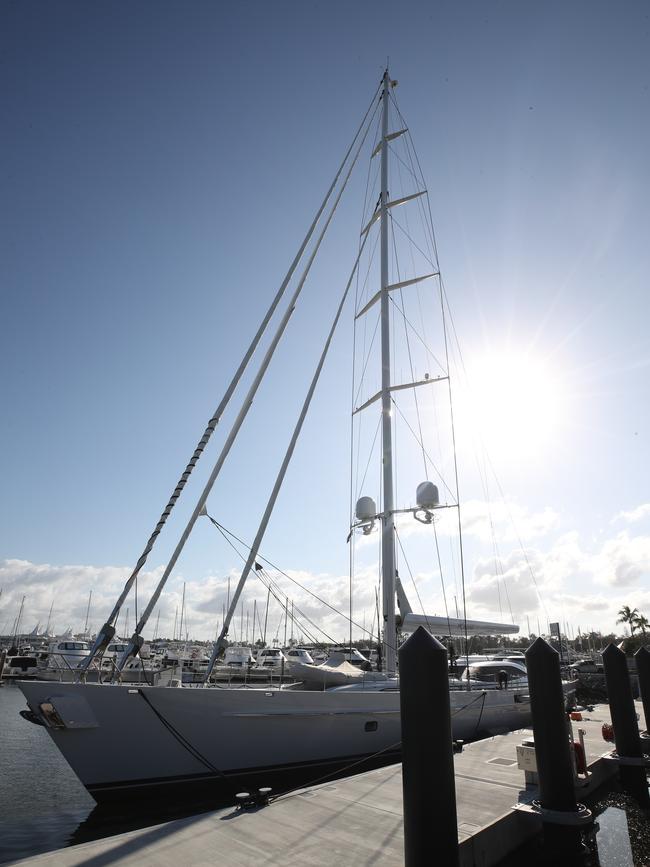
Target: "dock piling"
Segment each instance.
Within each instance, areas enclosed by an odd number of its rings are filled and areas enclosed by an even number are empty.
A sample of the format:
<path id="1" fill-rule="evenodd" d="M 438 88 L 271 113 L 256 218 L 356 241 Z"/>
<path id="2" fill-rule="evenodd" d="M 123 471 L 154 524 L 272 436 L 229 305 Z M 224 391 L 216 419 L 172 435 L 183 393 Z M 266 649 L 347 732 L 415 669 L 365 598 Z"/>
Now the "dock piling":
<path id="1" fill-rule="evenodd" d="M 525 653 L 530 694 L 539 791 L 539 805 L 546 849 L 550 857 L 577 858 L 582 855 L 583 849 L 579 827 L 591 821 L 591 814 L 581 805 L 576 804 L 574 773 L 561 673 L 559 653 L 541 637 L 536 639 Z"/>
<path id="2" fill-rule="evenodd" d="M 650 799 L 645 768 L 642 764 L 643 756 L 640 737 L 626 656 L 622 650 L 611 643 L 603 651 L 602 655 L 616 750 L 620 760 L 619 775 L 622 786 L 644 807 L 650 807 Z"/>
<path id="3" fill-rule="evenodd" d="M 537 638 L 525 653 L 533 719 L 534 740 L 539 779 L 540 805 L 545 809 L 557 811 L 574 812 L 577 808 L 574 786 L 574 777 L 558 653 L 543 638 Z"/>
<path id="4" fill-rule="evenodd" d="M 435 863 L 441 867 L 457 867 L 459 859 L 456 801 L 447 659 L 447 652 L 444 646 L 420 626 L 399 649 L 401 729 L 402 733 L 402 764 L 405 867 L 423 867 L 432 863 L 432 828 L 435 827 Z"/>

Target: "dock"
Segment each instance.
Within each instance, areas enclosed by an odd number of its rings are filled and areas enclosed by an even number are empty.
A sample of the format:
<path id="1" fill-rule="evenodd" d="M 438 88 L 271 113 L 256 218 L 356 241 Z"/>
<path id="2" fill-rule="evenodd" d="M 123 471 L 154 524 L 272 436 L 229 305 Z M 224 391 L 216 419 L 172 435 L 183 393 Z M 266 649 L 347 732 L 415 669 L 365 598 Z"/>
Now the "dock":
<path id="1" fill-rule="evenodd" d="M 395 867 L 404 863 L 401 764 L 397 764 L 287 794 L 272 801 L 268 806 L 247 810 L 229 808 L 170 822 L 9 863 L 42 867 L 83 867 L 160 865 L 164 867 L 205 867 L 220 863 L 235 867 L 283 864 L 307 867 L 329 867 L 333 865 L 372 865 L 376 867 Z M 532 736 L 531 730 L 522 730 L 469 744 L 454 758 L 461 867 L 496 865 L 541 829 L 541 819 L 514 807 L 518 803 L 532 803 L 538 794 L 535 786 L 526 787 L 524 771 L 518 768 L 517 747 Z M 617 773 L 617 764 L 602 757 L 614 746 L 603 740 L 601 728 L 610 721 L 609 707 L 605 703 L 583 713 L 583 719 L 572 723 L 576 740 L 578 727 L 584 731 L 585 752 L 591 776 L 578 790 L 578 801 L 589 801 L 590 796 Z M 641 702 L 635 702 L 641 729 L 645 727 Z M 432 816 L 432 853 L 435 849 L 435 816 Z"/>

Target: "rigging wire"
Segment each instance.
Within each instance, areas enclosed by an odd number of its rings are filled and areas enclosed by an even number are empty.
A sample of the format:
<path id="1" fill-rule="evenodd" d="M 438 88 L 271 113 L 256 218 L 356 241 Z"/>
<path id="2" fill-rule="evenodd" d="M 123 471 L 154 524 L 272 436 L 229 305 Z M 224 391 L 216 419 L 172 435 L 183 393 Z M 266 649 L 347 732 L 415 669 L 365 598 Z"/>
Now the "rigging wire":
<path id="1" fill-rule="evenodd" d="M 257 391 L 292 315 L 319 249 L 339 204 L 364 143 L 374 116 L 378 109 L 377 104 L 364 132 L 334 201 L 326 218 L 296 287 L 244 400 L 238 415 L 233 424 L 211 473 L 179 542 L 173 552 L 129 643 L 118 664 L 120 670 L 138 646 L 137 641 L 151 613 L 195 523 L 204 507 L 210 492 L 250 409 Z M 235 603 L 238 592 L 234 596 Z"/>
<path id="2" fill-rule="evenodd" d="M 389 297 L 391 302 L 401 313 L 404 319 L 405 323 L 412 331 L 424 348 L 430 358 L 437 364 L 444 375 L 448 375 L 448 373 L 441 361 L 437 358 L 428 345 L 425 339 L 420 335 L 415 327 L 408 318 L 405 313 L 403 307 L 401 309 L 397 306 L 397 302 L 390 295 Z"/>
<path id="3" fill-rule="evenodd" d="M 206 428 L 144 548 L 113 609 L 104 626 L 111 626 L 116 623 L 119 612 L 131 588 L 135 582 L 173 508 L 210 439 L 265 331 L 299 263 L 332 194 L 357 140 L 374 105 L 376 105 L 370 121 L 378 109 L 377 96 L 381 88 L 381 82 L 374 93 L 369 105 L 329 189 L 287 274 L 258 329 L 228 387 Z M 102 628 L 89 655 L 80 668 L 85 671 L 96 653 L 108 639 L 107 630 Z M 136 630 L 134 635 L 139 634 L 144 625 L 136 618 Z M 137 585 L 136 587 L 136 608 L 137 606 Z"/>
<path id="4" fill-rule="evenodd" d="M 398 531 L 396 526 L 395 531 L 395 536 L 397 540 L 399 548 L 401 552 L 414 589 L 418 600 L 418 603 L 422 612 L 427 620 L 427 628 L 433 635 L 433 629 L 426 614 L 418 588 L 405 551 Z"/>
<path id="5" fill-rule="evenodd" d="M 424 216 L 424 223 L 428 228 L 433 255 L 437 266 L 440 291 L 440 298 L 443 321 L 443 330 L 445 338 L 445 346 L 447 350 L 447 365 L 449 365 L 446 309 L 453 338 L 459 354 L 461 367 L 467 377 L 459 339 L 444 283 L 439 266 L 439 259 L 436 236 L 431 209 L 430 197 L 427 190 L 425 198 L 427 206 L 426 211 L 420 197 L 416 201 Z M 489 456 L 486 452 L 486 460 L 489 465 L 516 534 L 520 548 L 526 563 L 540 603 L 548 620 L 548 613 L 536 579 L 535 574 L 520 536 L 510 508 Z M 407 152 L 412 163 L 418 169 L 420 180 L 425 187 L 424 176 L 418 155 L 409 129 L 405 138 Z M 407 126 L 396 100 L 394 92 L 390 95 L 397 113 L 405 128 Z M 504 576 L 504 587 L 512 620 L 514 620 L 509 598 L 507 583 Z M 461 573 L 463 571 L 461 546 Z M 449 379 L 449 387 L 451 393 L 451 383 Z"/>
<path id="6" fill-rule="evenodd" d="M 342 612 L 317 594 L 312 591 L 299 581 L 283 570 L 258 551 L 256 557 L 261 561 L 265 562 L 273 569 L 334 613 L 342 617 L 347 620 L 347 615 Z M 206 517 L 218 528 L 233 538 L 246 549 L 250 550 L 250 546 L 233 532 L 228 529 L 215 519 L 206 513 Z M 354 621 L 354 626 L 367 633 L 360 624 Z"/>
<path id="7" fill-rule="evenodd" d="M 483 443 L 483 449 L 485 461 L 491 472 L 514 531 L 522 554 L 537 594 L 538 600 L 548 621 L 549 615 L 532 566 L 520 534 L 513 514 L 487 449 Z M 467 379 L 469 379 L 462 352 L 459 339 L 449 301 L 444 285 L 441 281 L 443 296 L 459 358 L 459 366 Z"/>
<path id="8" fill-rule="evenodd" d="M 448 623 L 449 635 L 451 641 L 451 629 L 447 598 L 441 559 L 439 545 L 437 530 L 435 521 L 432 521 L 433 527 L 435 546 L 438 565 L 440 575 L 444 606 L 445 608 L 445 613 Z"/>
<path id="9" fill-rule="evenodd" d="M 393 405 L 410 431 L 417 443 L 422 446 L 425 455 L 443 485 L 447 490 L 449 494 L 454 499 L 455 495 L 452 489 L 450 488 L 441 472 L 436 465 L 433 460 L 420 441 L 416 433 L 413 429 L 408 420 L 397 403 L 395 402 L 394 398 L 390 398 Z M 458 505 L 455 501 L 453 505 Z"/>
<path id="10" fill-rule="evenodd" d="M 410 238 L 407 231 L 392 214 L 392 221 L 400 230 L 403 234 L 413 245 L 424 258 L 432 267 L 436 267 L 437 262 L 430 258 L 428 254 L 424 252 L 414 239 Z M 426 193 L 426 189 L 424 192 Z"/>
<path id="11" fill-rule="evenodd" d="M 258 578 L 268 592 L 281 604 L 281 596 L 283 595 L 277 584 L 260 564 L 256 562 L 255 571 Z M 246 548 L 250 549 L 245 543 L 220 524 L 206 512 L 206 515 L 227 543 L 244 562 L 246 562 L 246 557 L 234 544 L 229 537 L 230 535 Z M 334 641 L 327 633 L 315 624 L 298 608 L 296 608 L 300 616 L 304 617 L 307 621 L 330 640 Z M 304 626 L 305 633 L 317 643 L 315 639 Z M 260 632 L 262 630 L 260 620 Z"/>
<path id="12" fill-rule="evenodd" d="M 404 332 L 408 356 L 411 381 L 414 382 L 416 378 L 414 368 L 411 348 L 406 320 L 404 313 L 404 303 L 403 290 L 401 287 L 399 291 L 401 306 L 399 309 L 393 302 L 393 309 L 397 309 L 401 312 L 404 325 Z M 422 424 L 421 419 L 417 390 L 413 390 L 413 394 L 416 411 L 417 423 L 421 444 L 421 449 L 425 476 L 428 481 L 428 471 L 423 442 Z M 394 256 L 397 273 L 399 283 L 402 279 L 399 264 L 399 260 L 396 245 L 394 231 L 392 236 L 394 251 Z"/>
<path id="13" fill-rule="evenodd" d="M 379 327 L 380 317 L 377 313 L 375 325 L 372 336 L 371 342 L 366 355 L 358 388 L 356 398 L 356 402 L 359 403 L 359 398 L 365 375 L 370 359 L 370 354 L 374 345 Z"/>

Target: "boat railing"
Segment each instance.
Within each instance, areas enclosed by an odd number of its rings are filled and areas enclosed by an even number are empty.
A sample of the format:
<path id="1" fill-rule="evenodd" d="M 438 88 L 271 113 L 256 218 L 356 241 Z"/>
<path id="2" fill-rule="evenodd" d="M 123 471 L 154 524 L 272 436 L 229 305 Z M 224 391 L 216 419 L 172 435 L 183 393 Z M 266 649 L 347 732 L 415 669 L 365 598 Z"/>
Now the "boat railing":
<path id="1" fill-rule="evenodd" d="M 50 651 L 40 670 L 40 674 L 49 673 L 47 679 L 59 680 L 57 682 L 68 682 L 72 681 L 105 683 L 115 680 L 119 683 L 128 683 L 134 681 L 134 674 L 133 670 L 119 671 L 117 664 L 117 658 L 113 656 L 95 657 L 84 672 L 80 667 L 86 656 L 74 656 L 68 652 Z M 139 682 L 145 682 L 153 685 L 157 672 L 148 671 L 143 664 L 137 671 Z"/>

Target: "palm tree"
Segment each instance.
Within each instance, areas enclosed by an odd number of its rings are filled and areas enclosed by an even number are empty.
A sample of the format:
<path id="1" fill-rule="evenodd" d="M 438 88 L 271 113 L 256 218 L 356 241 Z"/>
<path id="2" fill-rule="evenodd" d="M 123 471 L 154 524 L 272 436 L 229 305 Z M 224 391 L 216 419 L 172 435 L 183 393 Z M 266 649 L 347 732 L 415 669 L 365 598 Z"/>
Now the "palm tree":
<path id="1" fill-rule="evenodd" d="M 635 619 L 635 627 L 640 628 L 644 636 L 645 636 L 647 626 L 650 626 L 650 621 L 643 615 L 637 615 Z"/>
<path id="2" fill-rule="evenodd" d="M 638 608 L 630 609 L 629 606 L 625 605 L 618 611 L 619 617 L 616 623 L 629 623 L 632 636 L 637 625 L 637 619 L 639 616 Z"/>

